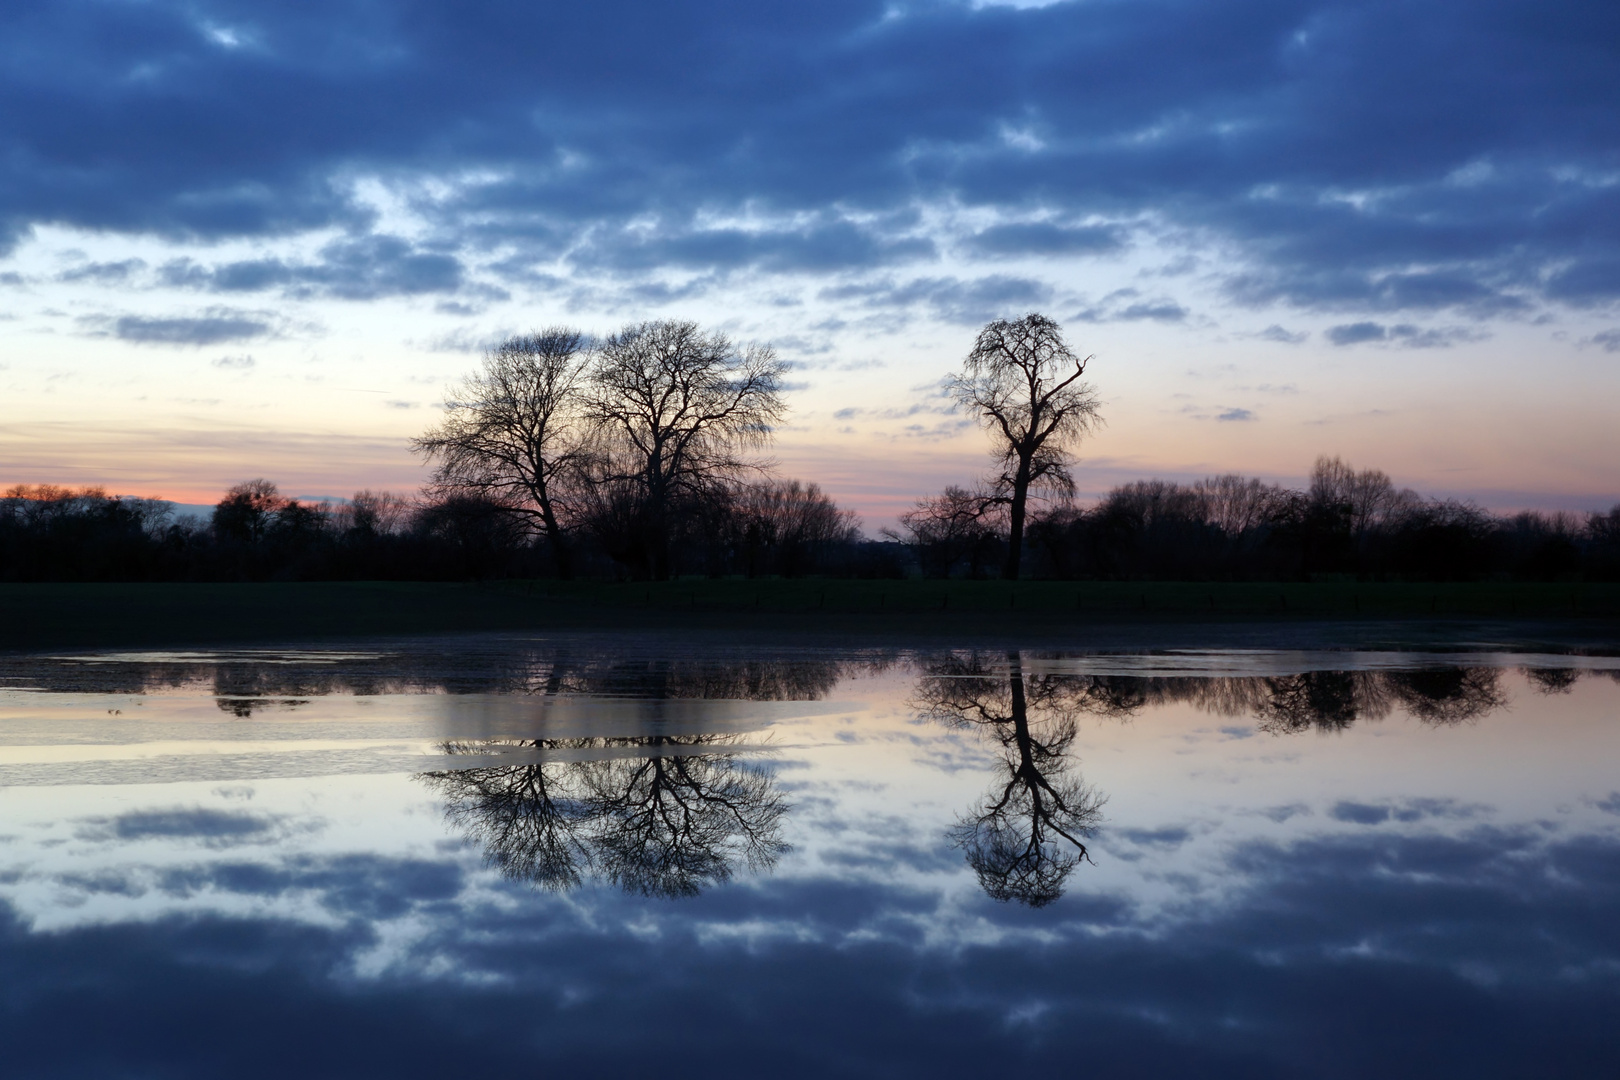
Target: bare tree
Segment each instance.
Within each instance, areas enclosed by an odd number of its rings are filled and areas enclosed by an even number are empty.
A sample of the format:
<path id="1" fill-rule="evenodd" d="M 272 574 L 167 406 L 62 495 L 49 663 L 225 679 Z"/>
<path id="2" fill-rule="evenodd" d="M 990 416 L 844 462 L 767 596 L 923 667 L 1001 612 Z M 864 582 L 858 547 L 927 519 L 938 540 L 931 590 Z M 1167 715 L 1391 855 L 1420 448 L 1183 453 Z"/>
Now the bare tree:
<path id="1" fill-rule="evenodd" d="M 915 550 L 926 577 L 948 577 L 959 562 L 967 560 L 969 577 L 977 578 L 994 545 L 1003 504 L 992 494 L 951 485 L 941 495 L 918 499 L 914 507 L 898 516 L 904 533 L 886 528 L 881 531 L 884 536 L 907 543 Z"/>
<path id="2" fill-rule="evenodd" d="M 393 534 L 404 528 L 412 508 L 409 499 L 391 492 L 366 489 L 355 493 L 348 503 L 338 508 L 334 515 L 336 527 L 342 532 L 371 536 Z"/>
<path id="3" fill-rule="evenodd" d="M 260 478 L 241 483 L 232 487 L 215 507 L 211 519 L 211 526 L 216 536 L 252 543 L 261 543 L 277 517 L 291 502 L 280 495 L 276 485 L 268 480 Z"/>
<path id="4" fill-rule="evenodd" d="M 1081 381 L 1087 362 L 1068 349 L 1057 323 L 1036 312 L 1011 320 L 995 320 L 982 329 L 960 372 L 949 379 L 946 387 L 959 404 L 976 414 L 997 440 L 996 452 L 1002 471 L 995 485 L 1009 505 L 1009 546 L 1002 576 L 1015 580 L 1019 575 L 1028 497 L 1032 487 L 1045 487 L 1068 493 L 1073 487 L 1069 469 L 1072 447 L 1100 422 L 1099 404 L 1091 385 Z"/>
<path id="5" fill-rule="evenodd" d="M 659 580 L 670 576 L 669 545 L 673 510 L 682 499 L 699 500 L 716 486 L 733 483 L 746 471 L 765 467 L 746 455 L 768 445 L 785 410 L 780 391 L 786 368 L 768 345 L 735 346 L 723 333 L 705 333 L 693 322 L 668 320 L 630 325 L 600 343 L 590 372 L 587 415 L 604 426 L 609 449 L 598 482 L 631 484 L 641 498 L 637 531 L 646 573 Z"/>
<path id="6" fill-rule="evenodd" d="M 1315 504 L 1343 506 L 1348 514 L 1351 532 L 1359 540 L 1375 529 L 1388 523 L 1421 503 L 1420 497 L 1410 490 L 1396 489 L 1388 475 L 1377 469 L 1356 471 L 1337 457 L 1320 456 L 1313 465 L 1309 497 Z"/>
<path id="7" fill-rule="evenodd" d="M 1283 494 L 1280 489 L 1253 478 L 1246 478 L 1236 474 L 1225 474 L 1199 481 L 1192 487 L 1203 502 L 1203 519 L 1229 536 L 1240 536 L 1265 523 L 1273 513 Z"/>
<path id="8" fill-rule="evenodd" d="M 590 452 L 590 431 L 582 422 L 580 391 L 588 352 L 584 334 L 568 327 L 555 327 L 510 339 L 485 355 L 481 369 L 465 379 L 452 396 L 443 422 L 412 442 L 415 450 L 437 465 L 432 484 L 444 494 L 476 495 L 496 502 L 543 528 L 560 577 L 571 577 L 572 563 L 565 528 L 567 488 Z"/>
<path id="9" fill-rule="evenodd" d="M 805 485 L 798 481 L 768 480 L 744 485 L 736 498 L 736 511 L 747 576 L 752 577 L 766 569 L 761 563 L 768 557 L 771 570 L 792 578 L 811 570 L 827 549 L 860 541 L 859 517 L 853 511 L 843 510 L 814 483 Z"/>

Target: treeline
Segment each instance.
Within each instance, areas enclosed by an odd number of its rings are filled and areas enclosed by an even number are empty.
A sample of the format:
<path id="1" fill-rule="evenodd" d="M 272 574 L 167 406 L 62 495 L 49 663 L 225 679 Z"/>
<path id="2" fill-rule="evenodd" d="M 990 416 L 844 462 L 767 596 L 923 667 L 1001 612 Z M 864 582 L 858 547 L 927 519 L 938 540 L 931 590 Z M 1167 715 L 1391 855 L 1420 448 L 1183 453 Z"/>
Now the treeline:
<path id="1" fill-rule="evenodd" d="M 1466 502 L 1426 498 L 1395 486 L 1380 470 L 1353 471 L 1335 457 L 1318 460 L 1307 489 L 1295 490 L 1229 474 L 1189 484 L 1147 479 L 1119 486 L 1091 508 L 1058 501 L 1031 513 L 1022 556 L 1026 578 L 1108 580 L 1305 580 L 1344 576 L 1367 580 L 1620 580 L 1620 505 L 1605 513 L 1490 513 Z M 0 495 L 0 581 L 459 580 L 555 576 L 557 563 L 548 536 L 498 501 L 469 494 L 360 492 L 344 503 L 287 499 L 267 480 L 232 487 L 207 518 L 176 516 L 167 502 L 47 486 L 17 486 Z M 919 502 L 881 542 L 863 537 L 857 518 L 814 485 L 784 479 L 711 486 L 700 506 L 684 501 L 663 549 L 672 575 L 983 578 L 996 575 L 1006 561 L 1005 504 L 992 492 L 953 488 Z M 626 524 L 608 502 L 599 514 L 573 517 L 567 537 L 576 574 L 603 579 L 630 577 L 633 564 L 613 554 L 625 543 Z"/>
<path id="2" fill-rule="evenodd" d="M 286 498 L 267 480 L 254 480 L 232 488 L 205 519 L 175 515 L 171 503 L 111 495 L 100 489 L 17 486 L 0 495 L 0 581 L 67 581 L 458 580 L 553 576 L 556 562 L 548 537 L 500 502 L 472 494 L 442 493 L 411 497 L 362 490 L 346 502 L 312 502 Z M 842 510 L 813 483 L 764 480 L 709 490 L 701 507 L 683 506 L 665 550 L 673 573 L 718 576 L 894 576 L 901 570 L 892 547 L 865 542 L 853 512 Z M 610 512 L 578 519 L 569 536 L 575 567 L 587 577 L 625 577 L 626 566 L 613 558 L 611 545 L 622 540 L 623 521 Z"/>
<path id="3" fill-rule="evenodd" d="M 1354 470 L 1337 457 L 1317 460 L 1307 490 L 1295 490 L 1231 474 L 1187 484 L 1148 479 L 1116 487 L 1094 506 L 1083 509 L 1061 499 L 1031 514 L 1026 533 L 1025 565 L 1039 578 L 1125 580 L 1297 580 L 1341 576 L 1375 580 L 1620 580 L 1620 504 L 1606 513 L 1530 512 L 1496 516 L 1468 502 L 1428 498 L 1396 486 L 1381 470 Z M 940 495 L 920 500 L 890 535 L 908 545 L 925 577 L 986 577 L 1007 562 L 1006 498 L 993 487 L 975 491 L 953 486 Z"/>
<path id="4" fill-rule="evenodd" d="M 777 479 L 762 452 L 787 411 L 782 396 L 785 367 L 767 345 L 741 344 L 683 321 L 635 322 L 600 340 L 563 326 L 508 339 L 453 390 L 440 423 L 411 443 L 432 468 L 431 481 L 417 498 L 365 491 L 342 503 L 300 503 L 261 479 L 231 488 L 207 522 L 175 519 L 166 503 L 48 487 L 18 487 L 0 497 L 0 580 L 167 580 L 456 579 L 553 576 L 665 580 L 680 575 L 1021 578 L 1207 580 L 1306 580 L 1327 576 L 1426 581 L 1620 579 L 1620 512 L 1493 515 L 1469 503 L 1423 498 L 1376 470 L 1355 471 L 1337 458 L 1319 459 L 1304 491 L 1230 474 L 1187 485 L 1150 479 L 1115 488 L 1093 508 L 1074 505 L 1074 450 L 1101 419 L 1097 394 L 1083 379 L 1089 359 L 1069 349 L 1056 322 L 1032 313 L 988 324 L 946 389 L 990 435 L 993 467 L 982 484 L 922 499 L 876 542 L 814 484 Z"/>
<path id="5" fill-rule="evenodd" d="M 434 470 L 420 498 L 361 492 L 345 503 L 329 505 L 283 498 L 269 481 L 253 480 L 229 491 L 206 524 L 174 520 L 161 503 L 108 496 L 99 490 L 16 488 L 0 501 L 0 578 L 15 580 L 176 580 L 452 579 L 538 576 L 664 579 L 679 575 L 893 575 L 902 571 L 891 546 L 865 542 L 854 514 L 840 509 L 815 485 L 774 478 L 769 461 L 758 456 L 787 410 L 781 395 L 785 367 L 768 345 L 739 344 L 687 321 L 635 322 L 599 340 L 564 326 L 512 338 L 486 354 L 480 367 L 452 390 L 441 422 L 411 443 Z"/>

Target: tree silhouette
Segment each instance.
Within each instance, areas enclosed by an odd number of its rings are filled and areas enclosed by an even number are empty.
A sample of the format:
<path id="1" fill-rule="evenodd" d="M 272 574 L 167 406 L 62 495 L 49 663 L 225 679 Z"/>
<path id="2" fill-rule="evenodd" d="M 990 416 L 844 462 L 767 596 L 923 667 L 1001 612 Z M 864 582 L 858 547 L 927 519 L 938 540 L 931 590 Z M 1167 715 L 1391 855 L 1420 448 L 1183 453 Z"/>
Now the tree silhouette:
<path id="1" fill-rule="evenodd" d="M 582 421 L 580 392 L 587 355 L 585 336 L 573 328 L 556 327 L 508 339 L 485 356 L 481 370 L 465 378 L 453 394 L 442 422 L 412 442 L 415 450 L 437 465 L 432 484 L 439 497 L 475 496 L 539 523 L 549 542 L 558 576 L 571 577 L 573 566 L 564 526 L 570 487 L 574 487 L 590 454 L 592 433 Z"/>
<path id="2" fill-rule="evenodd" d="M 1025 678 L 1019 652 L 1008 652 L 1006 675 L 993 671 L 976 656 L 965 660 L 954 658 L 929 665 L 916 690 L 913 705 L 920 714 L 950 725 L 972 727 L 988 735 L 998 746 L 1001 768 L 995 781 L 971 813 L 959 818 L 950 835 L 988 895 L 999 901 L 1013 900 L 1033 907 L 1044 907 L 1060 897 L 1069 874 L 1089 855 L 1083 838 L 1094 833 L 1106 798 L 1069 771 L 1066 758 L 1077 732 L 1077 715 L 1087 709 L 1091 681 L 1056 674 Z"/>
<path id="3" fill-rule="evenodd" d="M 1068 492 L 1074 487 L 1068 470 L 1071 448 L 1100 421 L 1099 403 L 1090 385 L 1081 381 L 1087 361 L 1068 349 L 1057 323 L 1035 312 L 1016 319 L 992 321 L 982 329 L 960 372 L 949 379 L 947 389 L 960 405 L 975 415 L 994 436 L 1001 469 L 995 488 L 1009 508 L 1008 552 L 1002 576 L 1015 580 L 1019 575 L 1029 490 L 1042 485 Z"/>
<path id="4" fill-rule="evenodd" d="M 660 581 L 670 576 L 670 543 L 677 506 L 708 502 L 716 486 L 729 484 L 757 464 L 746 455 L 767 445 L 786 409 L 780 394 L 786 367 L 766 345 L 735 346 L 723 333 L 704 333 L 695 323 L 670 320 L 630 325 L 599 343 L 587 375 L 586 414 L 598 426 L 606 449 L 596 479 L 596 497 L 619 535 L 631 538 L 638 551 L 620 553 L 638 558 L 645 573 Z"/>
<path id="5" fill-rule="evenodd" d="M 781 821 L 790 808 L 769 771 L 740 757 L 741 746 L 736 735 L 706 735 L 538 740 L 515 743 L 448 743 L 443 749 L 453 755 L 527 751 L 589 756 L 584 760 L 549 761 L 427 772 L 419 777 L 446 799 L 446 817 L 483 848 L 489 861 L 508 877 L 562 892 L 594 874 L 640 896 L 694 897 L 707 886 L 729 882 L 740 863 L 755 871 L 769 870 L 788 849 L 781 837 Z"/>

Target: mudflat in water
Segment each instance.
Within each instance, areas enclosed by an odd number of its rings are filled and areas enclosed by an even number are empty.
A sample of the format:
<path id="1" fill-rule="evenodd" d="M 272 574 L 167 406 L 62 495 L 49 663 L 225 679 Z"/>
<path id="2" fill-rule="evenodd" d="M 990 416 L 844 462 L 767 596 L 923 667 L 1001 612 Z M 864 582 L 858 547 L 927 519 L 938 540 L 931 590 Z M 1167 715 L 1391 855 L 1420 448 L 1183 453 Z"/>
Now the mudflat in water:
<path id="1" fill-rule="evenodd" d="M 0 1040 L 10 1076 L 715 1075 L 987 1076 L 1017 1070 L 1099 1076 L 1612 1076 L 1620 1043 L 1620 660 L 1566 655 L 1221 651 L 1096 655 L 1019 651 L 770 651 L 659 640 L 579 636 L 187 654 L 98 653 L 0 660 Z"/>

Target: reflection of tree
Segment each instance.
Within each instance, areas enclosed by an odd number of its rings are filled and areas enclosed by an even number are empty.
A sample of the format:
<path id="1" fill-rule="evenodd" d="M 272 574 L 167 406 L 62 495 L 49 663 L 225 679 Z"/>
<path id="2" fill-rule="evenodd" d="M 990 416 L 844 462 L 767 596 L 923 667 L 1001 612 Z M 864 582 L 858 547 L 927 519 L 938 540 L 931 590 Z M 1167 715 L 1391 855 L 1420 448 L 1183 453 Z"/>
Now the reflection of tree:
<path id="1" fill-rule="evenodd" d="M 727 882 L 741 863 L 756 871 L 770 869 L 787 849 L 779 830 L 788 806 L 769 772 L 738 757 L 737 737 L 731 734 L 542 740 L 518 745 L 542 753 L 590 754 L 595 760 L 542 762 L 431 772 L 421 777 L 447 799 L 447 816 L 483 847 L 489 859 L 507 875 L 557 890 L 573 888 L 591 871 L 635 894 L 667 897 L 696 896 L 705 886 Z M 512 744 L 449 744 L 446 750 L 461 754 L 513 749 Z"/>
<path id="2" fill-rule="evenodd" d="M 1066 878 L 1088 854 L 1083 838 L 1096 830 L 1105 798 L 1069 771 L 1065 758 L 1077 733 L 1077 713 L 1096 708 L 1093 680 L 1059 675 L 1025 676 L 1018 652 L 1010 652 L 1006 675 L 994 673 L 977 659 L 952 659 L 929 665 L 917 688 L 914 705 L 922 715 L 951 724 L 972 726 L 987 733 L 998 744 L 1002 766 L 997 779 L 970 815 L 960 818 L 950 834 L 990 897 L 1041 907 L 1061 897 Z"/>
<path id="3" fill-rule="evenodd" d="M 590 762 L 585 772 L 591 804 L 599 809 L 606 827 L 598 832 L 597 857 L 605 876 L 629 891 L 656 896 L 695 896 L 704 884 L 729 881 L 734 863 L 742 860 L 755 871 L 771 868 L 785 849 L 779 835 L 780 820 L 788 809 L 770 774 L 725 754 L 653 753 L 646 757 Z M 652 738 L 643 744 L 655 750 L 724 743 L 733 737 L 709 735 L 681 739 Z"/>
<path id="4" fill-rule="evenodd" d="M 1507 705 L 1507 695 L 1501 688 L 1499 670 L 1483 667 L 1428 667 L 1402 671 L 1315 671 L 1283 676 L 1236 679 L 1169 680 L 1178 683 L 1197 683 L 1196 687 L 1167 688 L 1168 692 L 1151 695 L 1155 700 L 1181 698 L 1220 715 L 1254 715 L 1260 729 L 1277 735 L 1309 731 L 1343 731 L 1358 720 L 1381 720 L 1398 707 L 1425 724 L 1448 725 L 1474 719 Z"/>
<path id="5" fill-rule="evenodd" d="M 569 765 L 554 763 L 528 763 L 423 773 L 420 777 L 446 798 L 446 816 L 481 847 L 489 859 L 506 877 L 531 881 L 559 892 L 573 887 L 581 881 L 581 866 L 590 861 L 584 828 L 594 815 L 570 784 Z M 488 748 L 450 743 L 445 748 L 452 753 L 476 753 Z M 547 745 L 577 745 L 595 740 L 555 740 Z"/>
<path id="6" fill-rule="evenodd" d="M 1578 669 L 1569 668 L 1520 668 L 1521 672 L 1538 692 L 1546 696 L 1570 693 L 1582 674 Z"/>
<path id="7" fill-rule="evenodd" d="M 59 692 L 133 694 L 172 690 L 211 691 L 219 697 L 264 699 L 267 703 L 337 694 L 365 695 L 430 693 L 599 694 L 621 697 L 680 698 L 700 697 L 745 700 L 816 700 L 824 697 L 847 673 L 884 670 L 894 659 L 884 655 L 837 656 L 798 651 L 774 655 L 754 649 L 701 655 L 673 642 L 668 653 L 591 646 L 589 642 L 466 641 L 397 645 L 381 651 L 328 649 L 256 650 L 94 655 L 79 657 L 0 657 L 0 682 L 20 682 Z"/>
<path id="8" fill-rule="evenodd" d="M 1183 703 L 1219 716 L 1255 717 L 1261 730 L 1275 734 L 1345 730 L 1359 720 L 1381 720 L 1399 708 L 1427 725 L 1448 725 L 1478 718 L 1507 704 L 1497 668 L 1449 666 L 1394 670 L 1319 670 L 1279 676 L 1203 676 L 1047 675 L 1026 680 L 1032 696 L 1039 688 L 1050 704 L 1060 701 L 1068 712 L 1123 718 L 1149 708 Z M 1575 680 L 1560 673 L 1526 672 L 1548 693 L 1567 688 Z M 939 665 L 931 665 L 929 672 L 946 670 Z"/>
<path id="9" fill-rule="evenodd" d="M 1380 718 L 1388 713 L 1388 699 L 1377 673 L 1349 671 L 1313 671 L 1295 675 L 1257 680 L 1255 689 L 1261 691 L 1253 707 L 1261 729 L 1275 733 L 1291 733 L 1312 729 L 1335 731 L 1346 729 L 1360 717 Z"/>
<path id="10" fill-rule="evenodd" d="M 1423 722 L 1435 725 L 1449 725 L 1476 719 L 1507 705 L 1507 696 L 1500 686 L 1500 673 L 1497 669 L 1481 667 L 1438 667 L 1386 673 L 1386 683 L 1391 693 L 1411 715 Z"/>

